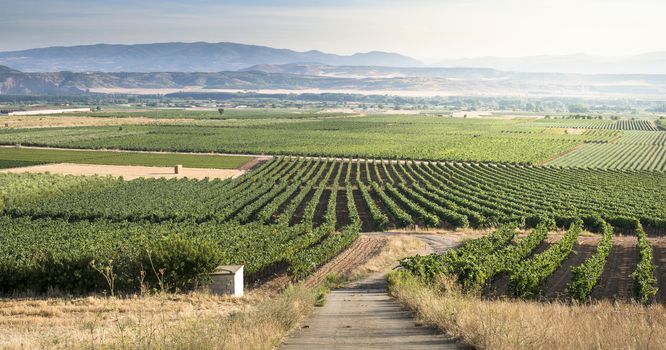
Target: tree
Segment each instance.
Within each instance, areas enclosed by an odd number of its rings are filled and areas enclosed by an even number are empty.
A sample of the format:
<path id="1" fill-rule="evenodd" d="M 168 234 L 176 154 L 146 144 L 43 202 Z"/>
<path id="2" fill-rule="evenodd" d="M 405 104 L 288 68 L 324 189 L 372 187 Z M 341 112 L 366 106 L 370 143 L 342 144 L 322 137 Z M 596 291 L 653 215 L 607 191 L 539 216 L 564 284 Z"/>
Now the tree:
<path id="1" fill-rule="evenodd" d="M 223 115 L 225 110 L 223 109 L 225 108 L 219 108 L 218 111 L 219 115 Z"/>

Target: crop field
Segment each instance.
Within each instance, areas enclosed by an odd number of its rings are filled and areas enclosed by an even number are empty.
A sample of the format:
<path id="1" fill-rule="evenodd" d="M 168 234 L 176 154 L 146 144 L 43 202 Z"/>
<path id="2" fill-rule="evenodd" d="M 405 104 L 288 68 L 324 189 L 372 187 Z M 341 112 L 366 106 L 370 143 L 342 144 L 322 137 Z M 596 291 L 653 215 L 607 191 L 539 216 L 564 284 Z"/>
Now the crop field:
<path id="1" fill-rule="evenodd" d="M 558 133 L 544 127 L 530 127 L 520 120 L 482 118 L 472 119 L 405 115 L 399 116 L 363 116 L 298 120 L 288 119 L 268 119 L 213 121 L 202 121 L 198 124 L 161 125 L 157 126 L 91 127 L 6 130 L 0 131 L 0 144 L 16 144 L 76 148 L 198 152 L 242 153 L 400 159 L 471 161 L 538 164 L 556 157 L 573 149 L 584 142 L 605 142 L 617 137 L 615 133 L 594 133 L 576 134 Z"/>
<path id="2" fill-rule="evenodd" d="M 104 290 L 104 279 L 89 263 L 96 261 L 100 270 L 111 266 L 117 275 L 116 288 L 130 291 L 138 288 L 137 277 L 153 260 L 177 274 L 179 268 L 169 265 L 176 259 L 185 259 L 199 271 L 211 270 L 211 260 L 246 264 L 248 280 L 253 281 L 278 271 L 287 271 L 292 277 L 305 276 L 353 242 L 359 230 L 370 231 L 406 227 L 496 227 L 506 224 L 535 228 L 535 238 L 521 240 L 532 247 L 543 240 L 545 231 L 539 228 L 540 223 L 548 222 L 551 228 L 569 226 L 581 217 L 586 226 L 594 226 L 605 220 L 620 229 L 633 229 L 638 218 L 649 229 L 663 229 L 666 225 L 666 184 L 658 173 L 642 171 L 621 171 L 478 164 L 371 161 L 341 161 L 326 159 L 285 157 L 273 159 L 243 177 L 225 180 L 165 180 L 143 179 L 127 181 L 104 177 L 57 176 L 45 174 L 4 174 L 0 176 L 2 203 L 0 246 L 0 284 L 5 292 L 13 290 L 43 290 L 50 287 L 73 291 Z M 170 285 L 183 289 L 191 287 L 194 276 L 169 276 Z M 504 246 L 514 236 L 499 228 Z"/>
<path id="3" fill-rule="evenodd" d="M 82 116 L 102 118 L 140 118 L 163 119 L 293 119 L 322 118 L 338 116 L 344 115 L 344 113 L 330 112 L 314 109 L 309 110 L 251 109 L 227 109 L 221 114 L 216 110 L 165 109 L 149 109 L 145 110 L 137 110 L 125 111 L 121 110 L 103 111 L 84 113 L 70 113 L 54 115 L 55 116 L 66 116 L 78 117 Z"/>
<path id="4" fill-rule="evenodd" d="M 539 119 L 526 123 L 533 126 L 539 126 L 557 128 L 571 128 L 594 129 L 620 130 L 641 131 L 657 131 L 658 129 L 653 121 L 642 119 L 635 120 L 629 119 L 609 120 L 605 119 L 600 120 L 596 119 L 570 119 Z"/>
<path id="5" fill-rule="evenodd" d="M 423 229 L 494 228 L 498 231 L 456 252 L 484 265 L 469 267 L 483 277 L 461 282 L 491 296 L 500 294 L 529 298 L 593 298 L 615 296 L 644 300 L 663 299 L 666 295 L 653 291 L 666 281 L 653 267 L 666 258 L 666 246 L 660 238 L 643 235 L 666 229 L 666 183 L 664 179 L 666 132 L 597 128 L 573 132 L 562 126 L 540 126 L 520 119 L 456 118 L 425 116 L 334 116 L 265 118 L 261 116 L 224 120 L 202 120 L 187 124 L 0 130 L 0 143 L 62 147 L 70 150 L 0 147 L 0 168 L 55 162 L 99 164 L 237 168 L 251 158 L 238 156 L 114 152 L 88 149 L 286 154 L 271 159 L 241 177 L 232 179 L 138 179 L 129 181 L 108 177 L 80 177 L 43 174 L 0 174 L 0 293 L 31 290 L 43 293 L 50 288 L 77 293 L 112 289 L 133 292 L 146 285 L 156 288 L 166 280 L 170 289 L 187 290 L 197 286 L 199 276 L 219 263 L 244 263 L 250 284 L 281 272 L 298 279 L 309 274 L 354 242 L 359 233 L 392 229 Z M 144 277 L 148 268 L 172 272 L 167 277 L 154 272 L 138 284 L 139 275 Z M 115 285 L 110 288 L 103 272 L 114 271 Z M 620 284 L 610 266 L 622 267 Z M 598 234 L 588 238 L 582 227 L 595 229 Z M 181 270 L 176 261 L 186 261 L 187 272 Z M 510 271 L 496 268 L 499 263 L 512 267 Z M 553 233 L 554 228 L 569 228 L 565 233 Z M 516 235 L 515 227 L 532 231 Z M 415 271 L 432 263 L 425 260 Z M 433 256 L 436 267 L 443 262 Z"/>
<path id="6" fill-rule="evenodd" d="M 145 190 L 141 194 L 143 203 L 152 202 L 154 206 L 145 208 L 145 213 L 154 212 L 155 216 L 129 217 L 119 222 L 103 219 L 91 221 L 81 215 L 71 215 L 65 220 L 54 212 L 37 216 L 11 216 L 10 211 L 27 203 L 53 198 L 81 199 L 80 194 L 85 193 L 94 197 L 97 190 L 117 186 L 120 182 L 111 178 L 62 176 L 43 174 L 0 174 L 2 202 L 6 214 L 0 220 L 2 231 L 0 235 L 0 292 L 28 290 L 43 292 L 50 288 L 77 292 L 109 289 L 99 271 L 112 270 L 116 280 L 114 288 L 132 292 L 141 288 L 137 279 L 149 269 L 164 269 L 171 272 L 161 277 L 151 273 L 151 278 L 141 282 L 154 287 L 166 281 L 170 287 L 185 290 L 195 286 L 198 274 L 211 271 L 220 263 L 246 264 L 246 276 L 250 282 L 284 270 L 294 277 L 306 275 L 353 242 L 357 236 L 359 222 L 353 220 L 337 230 L 332 207 L 326 212 L 329 220 L 315 228 L 305 219 L 303 225 L 264 225 L 258 221 L 247 225 L 240 225 L 239 221 L 203 220 L 183 220 L 173 211 L 169 219 L 156 213 L 172 210 L 179 200 L 178 196 L 197 186 L 199 194 L 215 186 L 244 185 L 230 181 L 197 182 L 193 181 L 170 181 L 184 190 L 167 194 L 169 183 L 153 182 L 152 188 L 162 187 L 162 199 L 172 200 L 171 205 L 161 202 Z M 226 190 L 213 193 L 221 205 L 220 210 L 228 215 L 235 213 L 237 197 L 228 197 Z M 271 166 L 257 172 L 257 176 L 268 182 L 261 174 L 270 171 Z M 127 200 L 131 193 L 113 197 Z M 147 182 L 126 182 L 141 187 Z M 134 206 L 134 213 L 142 209 Z"/>
<path id="7" fill-rule="evenodd" d="M 548 163 L 549 165 L 564 166 L 578 166 L 611 169 L 630 169 L 666 171 L 666 132 L 660 131 L 649 132 L 645 131 L 625 131 L 618 139 L 607 143 L 590 143 L 583 145 L 571 152 Z"/>
<path id="8" fill-rule="evenodd" d="M 12 160 L 0 159 L 0 169 L 4 169 L 22 167 L 44 164 L 44 163 L 39 161 L 21 160 Z"/>
<path id="9" fill-rule="evenodd" d="M 164 180 L 140 179 L 132 181 L 110 180 L 58 194 L 5 206 L 4 214 L 14 217 L 53 218 L 66 220 L 145 221 L 160 223 L 165 221 L 228 222 L 298 225 L 303 224 L 313 228 L 326 225 L 342 228 L 359 221 L 365 231 L 414 226 L 427 227 L 490 227 L 512 222 L 522 226 L 533 226 L 544 218 L 550 218 L 559 226 L 565 226 L 579 217 L 590 223 L 602 218 L 617 227 L 630 228 L 638 218 L 648 228 L 666 228 L 666 185 L 661 174 L 642 171 L 619 171 L 477 164 L 358 161 L 339 161 L 323 159 L 309 159 L 275 158 L 257 170 L 238 179 L 218 180 Z"/>
<path id="10" fill-rule="evenodd" d="M 401 261 L 401 265 L 414 274 L 430 280 L 441 273 L 450 275 L 467 291 L 480 291 L 488 297 L 509 296 L 521 298 L 569 299 L 584 301 L 591 299 L 633 299 L 645 303 L 656 300 L 666 301 L 664 293 L 658 293 L 659 287 L 663 286 L 666 278 L 666 272 L 658 270 L 654 254 L 661 256 L 666 252 L 666 241 L 662 238 L 648 239 L 641 225 L 637 224 L 633 236 L 617 236 L 610 225 L 600 220 L 597 224 L 598 236 L 582 236 L 583 222 L 573 222 L 563 234 L 549 235 L 547 224 L 540 224 L 531 231 L 519 237 L 511 226 L 501 227 L 491 234 L 468 242 L 461 247 L 446 253 L 412 257 Z"/>
<path id="11" fill-rule="evenodd" d="M 159 167 L 181 165 L 185 167 L 198 168 L 233 169 L 238 168 L 252 159 L 252 157 L 240 156 L 206 155 L 170 154 L 127 152 L 66 150 L 0 147 L 0 167 L 6 168 L 51 163 L 68 163 L 89 164 L 124 165 L 155 166 Z"/>

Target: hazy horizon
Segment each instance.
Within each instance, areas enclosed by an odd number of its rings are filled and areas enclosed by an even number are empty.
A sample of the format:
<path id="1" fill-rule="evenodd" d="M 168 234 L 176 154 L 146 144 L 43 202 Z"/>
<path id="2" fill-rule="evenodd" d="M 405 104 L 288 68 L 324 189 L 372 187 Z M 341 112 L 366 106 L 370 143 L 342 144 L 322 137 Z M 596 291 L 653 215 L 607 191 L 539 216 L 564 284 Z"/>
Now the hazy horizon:
<path id="1" fill-rule="evenodd" d="M 29 0 L 18 2 L 0 0 L 0 31 L 7 33 L 0 44 L 0 51 L 13 51 L 40 47 L 85 45 L 101 43 L 114 44 L 130 44 L 164 42 L 233 42 L 304 51 L 313 50 L 346 55 L 359 52 L 378 51 L 396 52 L 431 64 L 437 60 L 487 56 L 506 57 L 583 54 L 598 56 L 629 56 L 652 52 L 666 51 L 666 46 L 661 39 L 666 32 L 660 22 L 662 14 L 666 12 L 666 4 L 655 0 L 640 0 L 628 4 L 622 0 L 556 1 L 485 0 L 453 1 L 419 0 L 405 4 L 392 0 L 342 0 L 332 4 L 322 1 L 272 1 L 262 0 L 217 2 L 210 0 L 199 0 L 182 3 L 172 0 L 158 2 L 153 0 L 135 3 L 125 0 L 98 1 L 66 0 L 43 1 Z"/>

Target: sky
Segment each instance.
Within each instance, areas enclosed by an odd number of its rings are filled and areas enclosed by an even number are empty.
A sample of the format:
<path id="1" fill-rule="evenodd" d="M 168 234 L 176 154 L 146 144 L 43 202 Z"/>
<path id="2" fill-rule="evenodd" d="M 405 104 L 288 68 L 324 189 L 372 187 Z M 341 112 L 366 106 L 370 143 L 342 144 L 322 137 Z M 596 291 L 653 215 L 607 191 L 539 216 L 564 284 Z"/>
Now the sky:
<path id="1" fill-rule="evenodd" d="M 0 52 L 38 47 L 104 43 L 144 43 L 177 41 L 238 42 L 304 51 L 314 49 L 337 54 L 348 54 L 378 50 L 402 53 L 425 61 L 434 62 L 438 59 L 486 56 L 558 55 L 580 53 L 611 56 L 621 56 L 666 50 L 666 25 L 663 20 L 666 9 L 666 1 L 660 0 L 344 0 L 327 1 L 281 0 L 193 0 L 189 1 L 119 0 L 0 0 Z"/>

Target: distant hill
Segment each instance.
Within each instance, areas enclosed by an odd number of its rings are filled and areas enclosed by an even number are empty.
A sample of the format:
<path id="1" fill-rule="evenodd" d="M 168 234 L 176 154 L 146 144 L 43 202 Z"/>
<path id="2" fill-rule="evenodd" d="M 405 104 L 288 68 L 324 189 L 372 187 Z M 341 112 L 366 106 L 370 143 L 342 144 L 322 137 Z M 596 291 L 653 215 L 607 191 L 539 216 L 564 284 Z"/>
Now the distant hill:
<path id="1" fill-rule="evenodd" d="M 554 72 L 588 74 L 666 74 L 666 52 L 654 52 L 631 56 L 625 56 L 609 57 L 580 54 L 555 56 L 550 55 L 517 57 L 483 57 L 442 60 L 432 65 L 442 67 L 463 67 L 490 68 L 508 71 L 533 72 Z"/>
<path id="2" fill-rule="evenodd" d="M 256 65 L 239 71 L 259 71 L 269 73 L 277 73 L 320 76 L 333 77 L 356 78 L 388 78 L 411 77 L 438 77 L 470 79 L 477 78 L 490 78 L 505 77 L 507 73 L 495 69 L 477 68 L 450 68 L 428 67 L 391 67 L 371 65 L 365 66 L 340 66 L 317 64 L 297 63 L 283 65 L 267 64 Z"/>
<path id="3" fill-rule="evenodd" d="M 62 71 L 83 72 L 88 71 L 115 72 L 214 72 L 236 70 L 259 64 L 280 64 L 306 62 L 335 65 L 370 65 L 403 67 L 424 65 L 417 60 L 396 53 L 378 52 L 359 53 L 348 56 L 330 54 L 317 51 L 298 52 L 292 50 L 234 43 L 208 43 L 204 42 L 188 43 L 168 43 L 140 44 L 132 45 L 118 45 L 102 44 L 65 47 L 50 47 L 8 52 L 0 52 L 0 63 L 27 72 L 53 72 Z"/>
<path id="4" fill-rule="evenodd" d="M 226 89 L 249 91 L 280 89 L 302 92 L 306 90 L 350 92 L 361 91 L 374 94 L 390 94 L 403 91 L 413 92 L 421 92 L 425 95 L 502 95 L 529 94 L 533 96 L 586 96 L 600 97 L 609 96 L 622 97 L 647 96 L 661 98 L 666 95 L 666 75 L 586 75 L 578 74 L 510 72 L 488 69 L 462 68 L 415 68 L 308 65 L 270 66 L 255 66 L 246 71 L 204 72 L 155 72 L 151 73 L 65 72 L 43 73 L 0 72 L 0 94 L 38 94 L 83 93 L 89 91 L 110 91 L 107 89 L 155 89 L 145 93 L 161 93 L 159 89 L 190 89 L 197 87 L 202 90 Z"/>
<path id="5" fill-rule="evenodd" d="M 0 65 L 0 73 L 22 73 L 19 71 L 6 66 Z"/>

